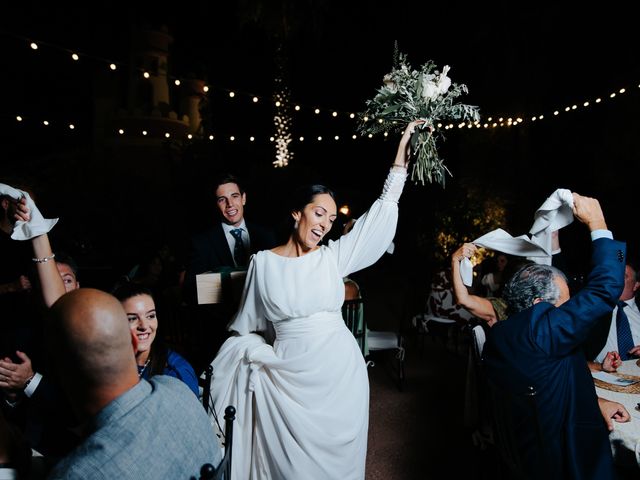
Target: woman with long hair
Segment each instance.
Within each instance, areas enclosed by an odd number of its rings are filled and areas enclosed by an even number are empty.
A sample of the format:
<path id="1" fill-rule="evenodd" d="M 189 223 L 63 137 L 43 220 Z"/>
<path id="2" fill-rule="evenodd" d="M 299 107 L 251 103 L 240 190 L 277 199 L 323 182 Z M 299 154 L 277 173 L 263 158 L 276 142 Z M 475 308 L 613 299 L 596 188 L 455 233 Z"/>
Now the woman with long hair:
<path id="1" fill-rule="evenodd" d="M 134 283 L 126 283 L 117 287 L 112 293 L 121 303 L 127 315 L 131 331 L 138 338 L 138 344 L 136 356 L 140 378 L 148 379 L 155 375 L 161 374 L 171 376 L 182 380 L 198 397 L 199 393 L 198 381 L 192 366 L 180 355 L 167 347 L 161 337 L 157 336 L 158 320 L 155 303 L 150 289 L 140 284 Z"/>

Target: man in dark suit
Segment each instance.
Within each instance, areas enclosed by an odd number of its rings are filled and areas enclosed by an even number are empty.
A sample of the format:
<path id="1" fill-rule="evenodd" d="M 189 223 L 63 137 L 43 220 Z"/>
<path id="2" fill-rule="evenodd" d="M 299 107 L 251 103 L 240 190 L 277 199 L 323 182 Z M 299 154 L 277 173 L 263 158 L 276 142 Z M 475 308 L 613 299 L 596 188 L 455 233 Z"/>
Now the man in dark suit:
<path id="1" fill-rule="evenodd" d="M 215 271 L 223 267 L 242 268 L 247 266 L 250 255 L 261 250 L 273 248 L 275 244 L 274 234 L 269 230 L 253 223 L 245 221 L 244 214 L 244 209 L 246 202 L 246 193 L 238 179 L 234 176 L 229 174 L 219 176 L 214 186 L 216 206 L 221 218 L 214 225 L 192 237 L 185 279 L 185 285 L 188 300 L 195 303 L 195 276 L 202 273 Z"/>
<path id="2" fill-rule="evenodd" d="M 540 478 L 545 473 L 554 478 L 615 478 L 614 468 L 604 415 L 618 420 L 628 418 L 623 406 L 615 405 L 614 411 L 599 402 L 581 347 L 590 330 L 600 317 L 612 311 L 623 288 L 626 248 L 624 243 L 614 241 L 607 227 L 598 200 L 574 194 L 574 216 L 590 229 L 593 242 L 592 269 L 585 286 L 571 299 L 565 276 L 554 267 L 534 264 L 525 267 L 515 274 L 506 286 L 505 295 L 511 314 L 506 321 L 496 324 L 489 334 L 484 352 L 487 375 L 490 381 L 516 398 L 530 386 L 535 387 L 539 421 L 546 451 L 547 472 L 541 472 L 544 467 L 533 448 L 536 433 L 530 421 L 532 413 L 514 400 L 512 409 L 516 424 L 517 446 L 526 469 L 533 478 Z"/>
<path id="3" fill-rule="evenodd" d="M 214 186 L 216 206 L 220 215 L 220 221 L 215 223 L 212 227 L 192 238 L 192 245 L 187 274 L 195 275 L 225 266 L 236 267 L 247 267 L 249 255 L 258 251 L 275 247 L 275 239 L 272 232 L 258 225 L 245 221 L 244 214 L 244 209 L 246 202 L 246 193 L 238 179 L 232 175 L 226 174 L 218 178 Z M 240 230 L 242 249 L 237 248 L 238 240 L 236 230 Z M 240 258 L 235 258 L 237 253 L 240 253 Z"/>
<path id="4" fill-rule="evenodd" d="M 258 251 L 273 248 L 276 243 L 274 232 L 261 226 L 245 220 L 244 211 L 247 195 L 238 178 L 230 174 L 223 174 L 217 178 L 214 187 L 216 207 L 219 214 L 219 220 L 211 227 L 192 237 L 188 258 L 183 290 L 183 297 L 188 304 L 197 306 L 196 275 L 207 272 L 218 271 L 225 268 L 240 269 L 247 267 L 250 255 Z M 238 306 L 227 302 L 221 305 L 202 305 L 197 307 L 196 315 L 202 319 L 207 332 L 203 332 L 210 342 L 206 356 L 211 357 L 226 336 L 226 325 Z M 193 358 L 194 369 L 199 362 Z"/>
<path id="5" fill-rule="evenodd" d="M 624 288 L 618 303 L 618 307 L 613 313 L 602 317 L 591 331 L 588 338 L 584 344 L 584 349 L 587 360 L 591 361 L 592 369 L 599 369 L 607 356 L 613 354 L 617 359 L 616 363 L 622 360 L 626 360 L 638 354 L 639 349 L 635 349 L 632 355 L 629 355 L 629 348 L 640 345 L 640 328 L 637 298 L 637 293 L 640 288 L 640 273 L 637 266 L 628 259 L 625 269 Z M 619 320 L 627 323 L 631 334 L 630 343 L 621 351 L 620 347 L 625 344 L 619 342 L 617 331 Z M 625 314 L 623 319 L 618 319 L 618 312 L 621 307 Z M 618 365 L 614 365 L 613 372 Z"/>

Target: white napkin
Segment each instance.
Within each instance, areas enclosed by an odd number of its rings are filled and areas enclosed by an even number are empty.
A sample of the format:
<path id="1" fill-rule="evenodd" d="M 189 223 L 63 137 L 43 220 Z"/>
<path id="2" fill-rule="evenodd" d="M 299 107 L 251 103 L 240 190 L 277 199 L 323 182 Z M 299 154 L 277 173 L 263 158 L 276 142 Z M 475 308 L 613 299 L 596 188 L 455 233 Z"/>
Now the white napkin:
<path id="1" fill-rule="evenodd" d="M 552 256 L 551 233 L 564 227 L 573 221 L 573 199 L 572 192 L 567 189 L 557 189 L 552 195 L 548 197 L 534 215 L 534 222 L 530 230 L 531 238 L 526 235 L 522 235 L 518 237 L 513 237 L 502 229 L 496 229 L 471 242 L 477 245 L 508 254 L 525 257 L 537 263 L 550 265 Z M 460 266 L 460 272 L 464 284 L 468 286 L 472 285 L 473 266 L 469 258 L 462 258 Z"/>
<path id="2" fill-rule="evenodd" d="M 30 211 L 30 219 L 28 222 L 20 221 L 16 221 L 11 237 L 13 240 L 29 240 L 38 236 L 49 232 L 58 221 L 58 219 L 45 219 L 38 209 L 28 193 L 24 191 L 16 189 L 6 184 L 0 183 L 0 195 L 5 195 L 11 197 L 16 200 L 26 197 L 28 207 Z"/>
<path id="3" fill-rule="evenodd" d="M 557 189 L 552 195 L 548 197 L 540 208 L 536 212 L 534 218 L 534 222 L 529 232 L 532 236 L 532 240 L 549 252 L 549 256 L 542 261 L 538 261 L 532 258 L 531 259 L 539 263 L 551 264 L 551 260 L 552 242 L 551 233 L 568 225 L 573 222 L 573 196 L 571 191 L 567 189 Z"/>
<path id="4" fill-rule="evenodd" d="M 475 245 L 513 255 L 542 259 L 550 255 L 544 248 L 524 235 L 517 237 L 513 237 L 509 233 L 502 229 L 498 228 L 472 241 Z M 468 286 L 472 286 L 473 266 L 470 259 L 465 257 L 461 260 L 460 271 L 464 284 Z"/>

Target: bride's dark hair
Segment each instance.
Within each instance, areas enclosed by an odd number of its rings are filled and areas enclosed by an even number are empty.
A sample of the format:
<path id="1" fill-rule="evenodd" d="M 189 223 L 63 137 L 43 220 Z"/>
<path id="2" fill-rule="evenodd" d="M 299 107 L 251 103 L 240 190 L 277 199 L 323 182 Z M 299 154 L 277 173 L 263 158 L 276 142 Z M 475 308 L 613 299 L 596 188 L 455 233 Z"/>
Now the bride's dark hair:
<path id="1" fill-rule="evenodd" d="M 304 210 L 305 206 L 310 203 L 316 195 L 323 194 L 329 194 L 335 202 L 335 195 L 333 191 L 324 185 L 318 184 L 310 184 L 308 185 L 304 185 L 296 189 L 293 196 L 291 212 L 300 211 Z"/>

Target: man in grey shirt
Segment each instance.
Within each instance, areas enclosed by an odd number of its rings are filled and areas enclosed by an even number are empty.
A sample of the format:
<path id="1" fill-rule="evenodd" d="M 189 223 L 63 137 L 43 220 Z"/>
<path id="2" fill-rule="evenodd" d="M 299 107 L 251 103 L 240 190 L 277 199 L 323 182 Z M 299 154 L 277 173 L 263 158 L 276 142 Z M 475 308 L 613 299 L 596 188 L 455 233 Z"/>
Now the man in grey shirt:
<path id="1" fill-rule="evenodd" d="M 54 467 L 48 478 L 55 479 L 187 479 L 198 476 L 201 466 L 207 462 L 217 466 L 223 458 L 213 428 L 202 406 L 184 383 L 176 379 L 160 375 L 149 380 L 139 379 L 134 355 L 137 339 L 130 331 L 126 315 L 119 302 L 109 294 L 94 289 L 79 289 L 62 296 L 52 307 L 47 336 L 50 354 L 61 384 L 79 417 L 85 420 L 83 432 L 85 439 L 80 445 Z"/>

